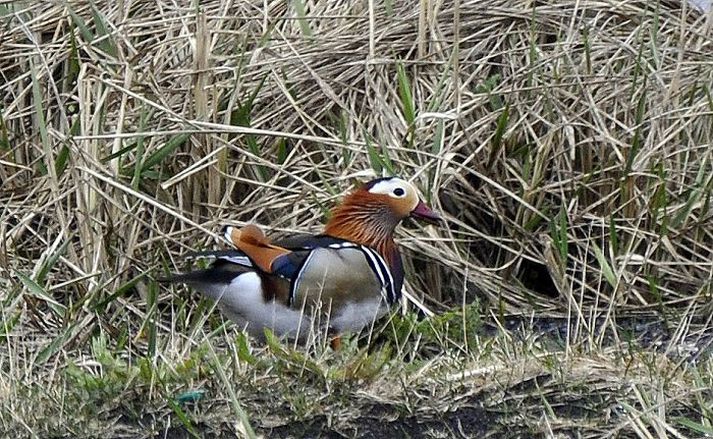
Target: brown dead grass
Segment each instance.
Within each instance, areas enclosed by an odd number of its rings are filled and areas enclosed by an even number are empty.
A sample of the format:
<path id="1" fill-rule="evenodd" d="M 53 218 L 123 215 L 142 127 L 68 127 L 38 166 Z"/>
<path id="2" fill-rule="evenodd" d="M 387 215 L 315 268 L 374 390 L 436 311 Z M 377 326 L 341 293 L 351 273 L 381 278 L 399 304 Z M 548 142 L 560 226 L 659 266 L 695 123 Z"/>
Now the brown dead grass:
<path id="1" fill-rule="evenodd" d="M 427 418 L 475 405 L 497 414 L 490 435 L 522 426 L 521 437 L 577 432 L 584 437 L 683 437 L 699 429 L 676 418 L 710 429 L 710 358 L 705 354 L 698 363 L 670 359 L 680 346 L 692 343 L 705 351 L 710 327 L 713 243 L 710 196 L 713 185 L 713 20 L 676 1 L 436 2 L 244 2 L 212 0 L 195 7 L 188 2 L 0 2 L 0 289 L 3 293 L 0 382 L 0 429 L 30 435 L 136 435 L 162 431 L 241 432 L 239 400 L 244 402 L 251 423 L 260 427 L 266 405 L 282 408 L 278 421 L 321 419 L 334 410 L 351 420 L 365 391 L 369 408 L 389 399 L 388 419 Z M 328 208 L 353 184 L 383 172 L 411 177 L 449 221 L 445 228 L 402 228 L 399 238 L 406 255 L 408 301 L 403 308 L 432 315 L 473 302 L 486 322 L 513 313 L 564 317 L 567 329 L 562 346 L 514 338 L 506 328 L 490 341 L 454 340 L 440 328 L 415 330 L 383 368 L 369 355 L 366 391 L 355 386 L 335 395 L 334 388 L 358 381 L 342 376 L 360 363 L 356 345 L 339 361 L 320 353 L 306 379 L 291 354 L 253 348 L 261 368 L 235 353 L 235 328 L 226 329 L 210 307 L 181 292 L 159 289 L 150 279 L 183 266 L 183 253 L 215 246 L 215 234 L 223 224 L 260 223 L 276 233 L 318 230 Z M 631 349 L 615 321 L 633 313 L 663 318 L 670 331 L 663 350 Z M 181 388 L 208 387 L 214 398 L 187 414 L 167 403 Z M 480 382 L 443 383 L 444 376 L 491 363 Z M 564 408 L 576 394 L 588 409 L 577 415 L 547 406 L 550 400 Z M 647 383 L 622 372 L 646 369 Z M 216 378 L 224 365 L 233 381 Z M 280 373 L 297 380 L 294 386 L 282 383 Z M 550 377 L 545 385 L 531 379 L 543 373 Z M 528 371 L 512 366 L 515 359 L 530 365 Z"/>

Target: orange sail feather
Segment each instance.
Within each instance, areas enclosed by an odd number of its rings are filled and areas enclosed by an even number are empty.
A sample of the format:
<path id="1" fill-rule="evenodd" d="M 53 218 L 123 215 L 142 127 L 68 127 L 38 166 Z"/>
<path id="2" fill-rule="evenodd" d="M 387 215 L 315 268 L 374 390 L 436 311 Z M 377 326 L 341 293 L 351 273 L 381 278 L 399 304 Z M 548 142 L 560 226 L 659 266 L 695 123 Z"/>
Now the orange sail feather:
<path id="1" fill-rule="evenodd" d="M 290 250 L 277 246 L 271 244 L 269 240 L 258 226 L 250 224 L 240 229 L 231 227 L 227 234 L 234 245 L 243 252 L 264 272 L 269 273 L 273 273 L 273 263 L 280 257 L 292 252 Z"/>

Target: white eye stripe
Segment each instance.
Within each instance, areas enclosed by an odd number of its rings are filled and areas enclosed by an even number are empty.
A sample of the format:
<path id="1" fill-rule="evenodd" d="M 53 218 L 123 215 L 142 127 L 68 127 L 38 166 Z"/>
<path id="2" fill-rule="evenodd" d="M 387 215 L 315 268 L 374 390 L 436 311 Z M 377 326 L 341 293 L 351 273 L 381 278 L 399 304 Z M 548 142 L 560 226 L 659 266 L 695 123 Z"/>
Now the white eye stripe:
<path id="1" fill-rule="evenodd" d="M 397 198 L 404 198 L 410 193 L 415 193 L 415 189 L 407 182 L 398 178 L 392 178 L 392 179 L 380 181 L 372 186 L 369 190 L 370 193 L 388 195 Z"/>

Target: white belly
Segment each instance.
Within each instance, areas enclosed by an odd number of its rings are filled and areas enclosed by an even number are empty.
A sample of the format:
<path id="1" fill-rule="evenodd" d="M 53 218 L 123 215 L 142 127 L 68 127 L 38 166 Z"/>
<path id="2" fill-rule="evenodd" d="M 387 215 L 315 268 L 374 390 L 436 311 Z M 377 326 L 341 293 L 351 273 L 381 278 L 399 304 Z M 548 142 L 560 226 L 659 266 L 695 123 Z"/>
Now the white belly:
<path id="1" fill-rule="evenodd" d="M 371 326 L 373 322 L 384 315 L 388 309 L 382 296 L 361 300 L 357 302 L 345 302 L 337 309 L 333 309 L 330 316 L 314 316 L 314 309 L 294 309 L 276 301 L 264 302 L 261 279 L 256 273 L 248 272 L 237 277 L 229 284 L 212 284 L 194 285 L 197 289 L 218 302 L 218 306 L 228 318 L 247 330 L 250 334 L 259 338 L 264 337 L 264 328 L 268 328 L 277 336 L 305 340 L 310 334 L 314 335 L 319 333 L 318 329 L 327 326 L 336 333 L 348 332 L 356 332 L 367 326 Z"/>
<path id="2" fill-rule="evenodd" d="M 218 302 L 218 306 L 228 318 L 246 329 L 253 335 L 261 338 L 264 334 L 264 328 L 270 328 L 277 336 L 287 336 L 293 338 L 302 338 L 308 333 L 311 326 L 311 320 L 299 310 L 295 310 L 275 301 L 265 302 L 263 298 L 261 279 L 257 273 L 249 272 L 236 277 L 230 284 L 217 285 L 219 284 L 196 285 L 197 289 Z"/>
<path id="3" fill-rule="evenodd" d="M 376 320 L 385 315 L 388 309 L 383 298 L 380 296 L 372 299 L 368 299 L 357 302 L 347 302 L 338 310 L 333 310 L 331 318 L 330 327 L 339 332 L 356 332 L 367 326 L 371 326 Z"/>

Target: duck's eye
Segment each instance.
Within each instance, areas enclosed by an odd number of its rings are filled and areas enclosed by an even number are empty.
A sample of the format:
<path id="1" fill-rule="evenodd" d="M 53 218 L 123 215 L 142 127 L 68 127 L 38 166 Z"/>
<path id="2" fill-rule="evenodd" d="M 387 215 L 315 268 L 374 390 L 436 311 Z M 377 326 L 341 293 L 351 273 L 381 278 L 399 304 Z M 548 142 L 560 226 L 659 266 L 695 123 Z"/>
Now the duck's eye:
<path id="1" fill-rule="evenodd" d="M 397 188 L 392 191 L 393 195 L 397 197 L 401 197 L 405 195 L 405 190 L 401 188 Z"/>

